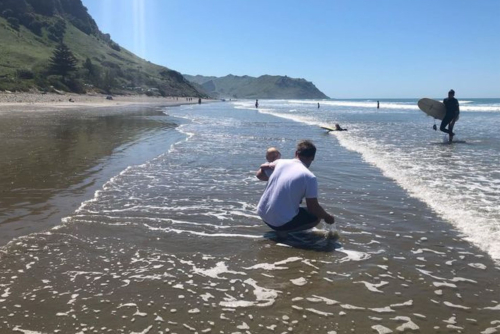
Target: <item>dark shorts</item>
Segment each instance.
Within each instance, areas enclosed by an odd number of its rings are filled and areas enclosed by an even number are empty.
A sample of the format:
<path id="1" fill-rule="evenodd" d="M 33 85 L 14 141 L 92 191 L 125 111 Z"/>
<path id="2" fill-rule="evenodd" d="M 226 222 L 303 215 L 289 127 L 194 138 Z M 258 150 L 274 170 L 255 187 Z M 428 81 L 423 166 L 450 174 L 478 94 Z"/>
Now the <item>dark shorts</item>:
<path id="1" fill-rule="evenodd" d="M 319 219 L 314 215 L 312 214 L 304 208 L 300 207 L 299 209 L 299 213 L 290 221 L 281 226 L 276 227 L 266 223 L 269 227 L 276 231 L 284 231 L 293 230 L 300 227 L 304 225 L 310 224 L 317 221 Z"/>

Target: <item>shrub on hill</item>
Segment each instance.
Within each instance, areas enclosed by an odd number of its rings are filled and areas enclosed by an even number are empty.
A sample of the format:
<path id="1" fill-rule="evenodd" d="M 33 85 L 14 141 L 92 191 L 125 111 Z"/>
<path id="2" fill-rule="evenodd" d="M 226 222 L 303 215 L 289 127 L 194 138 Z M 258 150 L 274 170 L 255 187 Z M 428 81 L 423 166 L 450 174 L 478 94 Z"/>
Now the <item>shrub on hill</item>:
<path id="1" fill-rule="evenodd" d="M 59 19 L 52 24 L 47 29 L 49 33 L 48 37 L 52 40 L 56 42 L 62 42 L 63 40 L 66 29 L 66 24 L 64 20 L 60 19 Z"/>
<path id="2" fill-rule="evenodd" d="M 24 79 L 28 80 L 30 79 L 34 79 L 35 75 L 34 75 L 33 71 L 32 71 L 28 69 L 19 69 L 16 71 L 16 75 L 18 79 Z"/>
<path id="3" fill-rule="evenodd" d="M 109 44 L 111 48 L 117 51 L 121 51 L 121 50 L 120 46 L 116 43 L 112 41 L 111 40 Z"/>
<path id="4" fill-rule="evenodd" d="M 7 20 L 9 24 L 13 29 L 18 31 L 20 27 L 20 24 L 18 19 L 14 17 L 8 17 Z"/>

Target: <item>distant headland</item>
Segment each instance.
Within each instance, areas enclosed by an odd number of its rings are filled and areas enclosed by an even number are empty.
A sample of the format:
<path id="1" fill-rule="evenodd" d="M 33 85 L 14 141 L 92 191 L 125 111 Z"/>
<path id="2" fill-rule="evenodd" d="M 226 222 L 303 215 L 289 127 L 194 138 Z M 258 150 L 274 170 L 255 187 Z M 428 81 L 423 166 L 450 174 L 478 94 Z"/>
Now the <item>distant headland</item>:
<path id="1" fill-rule="evenodd" d="M 212 97 L 217 98 L 278 99 L 328 99 L 328 97 L 315 86 L 312 82 L 302 79 L 291 78 L 287 76 L 281 76 L 263 75 L 259 77 L 229 75 L 222 77 L 216 77 L 197 75 L 195 76 L 184 74 L 185 78 L 192 83 L 200 90 Z"/>

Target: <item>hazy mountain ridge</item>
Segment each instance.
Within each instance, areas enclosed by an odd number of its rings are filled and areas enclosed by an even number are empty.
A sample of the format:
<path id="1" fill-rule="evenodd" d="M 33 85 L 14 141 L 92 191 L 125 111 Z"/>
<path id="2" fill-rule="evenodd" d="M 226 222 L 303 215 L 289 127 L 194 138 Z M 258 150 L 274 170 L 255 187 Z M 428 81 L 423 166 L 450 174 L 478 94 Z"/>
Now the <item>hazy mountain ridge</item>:
<path id="1" fill-rule="evenodd" d="M 205 91 L 209 95 L 220 98 L 283 99 L 327 99 L 328 97 L 315 86 L 312 82 L 302 79 L 291 78 L 287 76 L 279 76 L 265 75 L 258 77 L 228 75 L 224 77 L 219 77 L 196 75 L 195 76 L 184 74 L 184 77 Z"/>
<path id="2" fill-rule="evenodd" d="M 111 80 L 115 92 L 160 94 L 166 96 L 206 96 L 200 92 L 178 72 L 142 59 L 115 43 L 109 34 L 103 34 L 80 0 L 0 0 L 0 73 L 0 90 L 28 90 L 32 88 L 47 89 L 52 86 L 64 85 L 50 74 L 48 63 L 56 46 L 61 42 L 66 43 L 78 61 L 78 70 L 73 74 L 78 89 L 86 90 L 96 88 L 100 80 Z M 95 69 L 99 74 L 99 78 L 91 81 L 87 72 L 81 68 L 88 58 L 95 65 Z"/>

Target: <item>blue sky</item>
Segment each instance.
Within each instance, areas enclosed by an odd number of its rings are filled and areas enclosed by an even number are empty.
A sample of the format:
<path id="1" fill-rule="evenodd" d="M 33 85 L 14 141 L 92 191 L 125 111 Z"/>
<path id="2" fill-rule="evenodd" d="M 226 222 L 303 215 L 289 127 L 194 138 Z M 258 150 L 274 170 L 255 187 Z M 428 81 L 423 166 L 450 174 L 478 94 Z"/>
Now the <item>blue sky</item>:
<path id="1" fill-rule="evenodd" d="M 444 97 L 449 89 L 455 89 L 457 98 L 500 97 L 500 0 L 421 0 L 417 1 L 397 0 L 310 0 L 306 1 L 290 0 L 82 0 L 102 31 L 110 34 L 113 40 L 141 57 L 185 74 L 210 76 L 241 75 L 259 76 L 264 74 L 281 75 L 312 81 L 319 89 L 332 98 L 375 98 Z"/>

